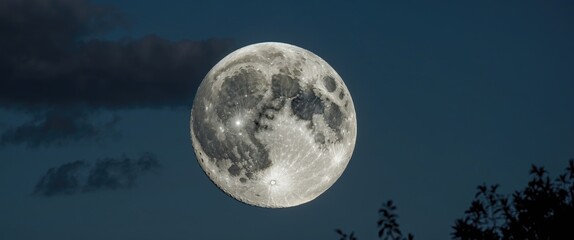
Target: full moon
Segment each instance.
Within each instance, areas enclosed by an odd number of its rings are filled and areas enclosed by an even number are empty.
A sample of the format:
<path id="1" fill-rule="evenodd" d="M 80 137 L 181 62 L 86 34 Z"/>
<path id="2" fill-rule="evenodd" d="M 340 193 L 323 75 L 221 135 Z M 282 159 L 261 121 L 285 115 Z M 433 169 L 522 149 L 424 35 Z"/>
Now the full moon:
<path id="1" fill-rule="evenodd" d="M 341 175 L 348 164 L 355 146 L 357 131 L 356 114 L 351 96 L 342 79 L 328 63 L 311 52 L 296 46 L 283 43 L 267 42 L 246 46 L 227 55 L 208 72 L 198 89 L 193 104 L 190 123 L 192 144 L 199 163 L 206 174 L 219 188 L 232 197 L 242 202 L 260 207 L 277 208 L 292 207 L 311 201 L 330 188 Z"/>

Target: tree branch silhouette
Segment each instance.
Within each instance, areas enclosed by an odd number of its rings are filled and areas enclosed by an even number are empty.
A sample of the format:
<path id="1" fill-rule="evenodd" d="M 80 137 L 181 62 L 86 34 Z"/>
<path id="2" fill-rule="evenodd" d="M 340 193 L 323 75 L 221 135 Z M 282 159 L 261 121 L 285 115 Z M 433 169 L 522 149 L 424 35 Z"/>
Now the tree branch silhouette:
<path id="1" fill-rule="evenodd" d="M 378 238 L 385 240 L 413 240 L 414 236 L 410 233 L 405 237 L 403 237 L 402 232 L 399 227 L 398 221 L 398 215 L 395 213 L 397 209 L 392 200 L 388 200 L 382 204 L 381 208 L 378 209 L 379 214 L 379 218 L 377 222 L 378 232 Z M 341 229 L 336 229 L 335 231 L 339 236 L 341 240 L 357 240 L 353 231 L 349 234 L 344 233 Z"/>
<path id="2" fill-rule="evenodd" d="M 413 235 L 409 233 L 406 238 L 404 238 L 397 222 L 398 216 L 395 212 L 397 209 L 392 200 L 388 200 L 387 202 L 383 204 L 379 211 L 379 220 L 377 221 L 377 225 L 379 229 L 378 234 L 379 238 L 386 240 L 401 240 L 406 239 L 410 240 L 415 239 Z"/>

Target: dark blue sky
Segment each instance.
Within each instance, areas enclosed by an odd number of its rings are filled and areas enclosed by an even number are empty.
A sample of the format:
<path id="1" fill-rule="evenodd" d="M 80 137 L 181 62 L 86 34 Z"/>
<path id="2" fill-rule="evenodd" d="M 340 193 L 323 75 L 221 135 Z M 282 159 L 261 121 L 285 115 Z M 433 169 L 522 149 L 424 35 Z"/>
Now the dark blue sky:
<path id="1" fill-rule="evenodd" d="M 398 206 L 399 221 L 404 231 L 411 232 L 419 239 L 448 239 L 455 219 L 461 217 L 473 198 L 476 185 L 483 183 L 500 183 L 502 192 L 509 193 L 526 185 L 530 164 L 543 165 L 556 175 L 574 155 L 574 6 L 570 1 L 521 1 L 517 3 L 502 1 L 481 1 L 477 3 L 454 1 L 403 1 L 392 3 L 384 1 L 186 1 L 98 0 L 96 4 L 114 4 L 116 11 L 67 0 L 31 0 L 19 7 L 10 0 L 0 0 L 0 48 L 5 53 L 0 59 L 0 233 L 0 239 L 335 239 L 335 227 L 355 231 L 360 239 L 376 239 L 377 210 L 383 201 L 393 199 Z M 218 190 L 203 173 L 194 156 L 189 138 L 189 119 L 193 93 L 204 73 L 225 53 L 245 45 L 264 41 L 286 42 L 308 49 L 325 59 L 341 75 L 353 97 L 358 118 L 358 136 L 355 151 L 346 171 L 333 187 L 310 203 L 287 209 L 263 209 L 239 203 Z M 95 181 L 85 183 L 89 188 L 80 188 L 54 172 L 55 185 L 37 185 L 47 171 L 80 160 L 88 170 L 70 170 L 68 177 L 81 179 L 85 175 L 121 181 L 114 183 Z M 138 165 L 144 153 L 152 153 L 152 160 L 162 166 L 149 170 Z M 123 155 L 129 160 L 129 174 L 116 167 Z M 54 9 L 66 9 L 51 15 L 45 11 L 48 2 L 56 2 Z M 105 24 L 95 24 L 86 16 L 94 16 Z M 135 180 L 134 186 L 120 182 Z"/>

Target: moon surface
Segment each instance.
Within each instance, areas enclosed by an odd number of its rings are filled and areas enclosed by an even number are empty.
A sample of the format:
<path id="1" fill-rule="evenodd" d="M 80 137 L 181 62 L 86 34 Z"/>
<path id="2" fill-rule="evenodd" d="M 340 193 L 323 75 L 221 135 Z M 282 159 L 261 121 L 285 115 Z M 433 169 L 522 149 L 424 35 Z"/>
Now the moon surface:
<path id="1" fill-rule="evenodd" d="M 203 80 L 196 94 L 191 112 L 190 128 L 193 147 L 199 163 L 206 174 L 220 189 L 237 200 L 252 205 L 271 208 L 292 207 L 311 201 L 331 187 L 344 171 L 351 157 L 355 144 L 357 131 L 356 114 L 351 96 L 342 79 L 328 63 L 311 52 L 296 46 L 278 42 L 267 42 L 246 46 L 229 54 L 213 67 Z"/>

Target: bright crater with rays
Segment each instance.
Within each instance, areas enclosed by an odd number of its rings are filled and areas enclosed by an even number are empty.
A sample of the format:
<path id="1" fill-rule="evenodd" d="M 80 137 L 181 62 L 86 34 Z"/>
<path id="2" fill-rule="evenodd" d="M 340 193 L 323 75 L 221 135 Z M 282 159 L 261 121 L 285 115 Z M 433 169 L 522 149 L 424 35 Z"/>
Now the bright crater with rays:
<path id="1" fill-rule="evenodd" d="M 262 207 L 278 208 L 296 206 L 313 200 L 333 185 L 346 168 L 354 149 L 357 131 L 355 110 L 351 96 L 342 79 L 331 66 L 318 56 L 304 49 L 284 43 L 267 42 L 246 46 L 228 55 L 212 68 L 202 82 L 197 92 L 191 112 L 191 135 L 194 151 L 202 168 L 211 180 L 223 191 L 241 202 Z"/>

